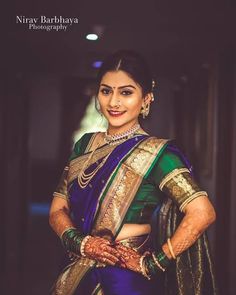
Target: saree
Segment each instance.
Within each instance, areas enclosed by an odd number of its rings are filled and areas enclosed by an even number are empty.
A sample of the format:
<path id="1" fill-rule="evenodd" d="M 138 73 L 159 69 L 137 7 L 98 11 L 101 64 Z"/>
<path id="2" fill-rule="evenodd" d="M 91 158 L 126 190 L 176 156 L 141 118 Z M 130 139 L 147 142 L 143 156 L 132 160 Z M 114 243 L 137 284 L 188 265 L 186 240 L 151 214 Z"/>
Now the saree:
<path id="1" fill-rule="evenodd" d="M 114 241 L 118 234 L 123 224 L 124 219 L 143 179 L 147 177 L 153 167 L 168 144 L 167 140 L 159 139 L 145 135 L 138 135 L 115 147 L 108 146 L 96 151 L 93 163 L 87 169 L 87 173 L 89 173 L 106 158 L 105 163 L 91 180 L 88 186 L 82 189 L 78 184 L 77 177 L 83 164 L 86 160 L 89 153 L 73 158 L 70 163 L 68 173 L 68 191 L 71 210 L 74 223 L 84 234 L 98 235 L 108 239 Z M 99 270 L 100 266 L 97 262 L 91 259 L 83 257 L 78 257 L 77 260 L 68 265 L 60 275 L 55 284 L 51 294 L 74 294 L 92 274 L 91 270 Z M 192 268 L 192 280 L 198 274 L 200 265 L 197 264 L 193 266 L 191 263 L 183 264 L 181 257 L 181 262 L 171 267 L 165 279 L 165 294 L 206 294 L 201 290 L 201 286 L 205 287 L 204 283 L 205 279 L 204 275 L 193 280 L 193 285 L 199 285 L 199 289 L 193 288 L 184 288 L 183 285 L 189 285 L 187 274 Z M 162 207 L 155 211 L 157 218 L 154 217 L 156 224 L 153 228 L 152 233 L 154 237 L 153 249 L 158 248 L 164 243 L 165 239 L 173 233 L 177 225 L 177 214 L 178 208 L 171 214 L 175 205 L 169 202 L 163 203 Z M 91 290 L 91 294 L 103 294 L 99 282 L 94 281 L 94 285 L 90 286 Z M 111 267 L 105 267 L 102 271 L 107 273 L 104 275 L 113 274 L 118 271 Z M 206 260 L 211 260 L 210 256 L 205 255 L 201 262 L 205 265 Z M 207 294 L 214 294 L 214 283 L 206 285 L 212 287 L 213 292 L 209 289 Z M 145 286 L 145 279 L 138 275 L 136 282 L 142 281 Z M 183 268 L 186 274 L 181 277 L 173 274 L 182 273 Z M 208 249 L 208 245 L 206 241 L 201 251 Z M 159 231 L 158 235 L 159 239 L 155 239 L 155 230 Z M 188 253 L 187 255 L 188 259 L 192 255 Z M 89 282 L 93 282 L 92 277 Z M 207 264 L 210 268 L 211 263 Z M 129 276 L 128 272 L 125 276 Z"/>

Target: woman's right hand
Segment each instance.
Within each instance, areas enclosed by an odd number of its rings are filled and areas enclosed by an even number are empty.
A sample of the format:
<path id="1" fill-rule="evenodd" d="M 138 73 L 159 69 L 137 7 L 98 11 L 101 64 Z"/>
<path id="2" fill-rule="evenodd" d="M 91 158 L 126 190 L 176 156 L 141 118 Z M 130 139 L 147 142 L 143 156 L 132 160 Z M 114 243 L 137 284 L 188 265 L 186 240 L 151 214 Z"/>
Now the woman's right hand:
<path id="1" fill-rule="evenodd" d="M 90 237 L 86 243 L 85 242 L 84 250 L 84 254 L 88 257 L 104 264 L 110 265 L 115 266 L 113 265 L 122 266 L 122 258 L 120 254 L 112 245 L 109 241 L 103 238 L 99 237 Z"/>

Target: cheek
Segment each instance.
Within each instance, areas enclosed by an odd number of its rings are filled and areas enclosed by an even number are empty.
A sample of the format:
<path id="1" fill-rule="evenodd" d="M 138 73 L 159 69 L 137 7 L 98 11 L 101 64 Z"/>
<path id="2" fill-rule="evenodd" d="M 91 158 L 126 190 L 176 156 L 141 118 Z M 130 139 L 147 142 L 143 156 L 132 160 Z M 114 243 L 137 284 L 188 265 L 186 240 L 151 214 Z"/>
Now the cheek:
<path id="1" fill-rule="evenodd" d="M 141 109 L 142 105 L 142 99 L 140 98 L 131 99 L 133 98 L 129 99 L 127 99 L 125 104 L 127 108 L 128 107 L 131 111 L 132 110 L 135 112 L 139 111 Z"/>

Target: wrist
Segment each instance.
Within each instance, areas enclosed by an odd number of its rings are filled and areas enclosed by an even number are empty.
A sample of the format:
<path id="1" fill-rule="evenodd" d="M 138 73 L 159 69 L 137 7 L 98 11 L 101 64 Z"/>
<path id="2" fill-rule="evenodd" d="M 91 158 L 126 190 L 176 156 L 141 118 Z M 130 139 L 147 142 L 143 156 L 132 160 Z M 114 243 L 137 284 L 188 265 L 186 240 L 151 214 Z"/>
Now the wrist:
<path id="1" fill-rule="evenodd" d="M 81 255 L 80 249 L 82 241 L 86 237 L 76 229 L 74 228 L 70 228 L 63 232 L 63 233 L 61 237 L 62 244 L 65 249 L 69 252 L 71 252 L 76 255 Z"/>
<path id="2" fill-rule="evenodd" d="M 85 251 L 85 247 L 88 241 L 92 236 L 88 235 L 84 237 L 81 242 L 80 248 L 80 252 L 81 256 L 86 257 Z"/>
<path id="3" fill-rule="evenodd" d="M 161 249 L 159 252 L 153 252 L 149 255 L 145 257 L 144 262 L 146 266 L 147 271 L 150 276 L 154 276 L 159 273 L 165 272 L 171 261 Z"/>

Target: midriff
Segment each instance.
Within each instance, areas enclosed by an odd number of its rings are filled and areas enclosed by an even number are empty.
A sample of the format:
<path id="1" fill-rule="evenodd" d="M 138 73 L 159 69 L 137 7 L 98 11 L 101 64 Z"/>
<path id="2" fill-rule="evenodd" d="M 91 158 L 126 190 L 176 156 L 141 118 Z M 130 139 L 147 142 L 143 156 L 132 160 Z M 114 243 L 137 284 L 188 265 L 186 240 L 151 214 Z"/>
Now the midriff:
<path id="1" fill-rule="evenodd" d="M 139 236 L 144 235 L 150 233 L 151 229 L 151 228 L 150 224 L 124 224 L 121 229 L 116 239 L 117 241 L 125 239 L 131 237 L 135 236 Z"/>

